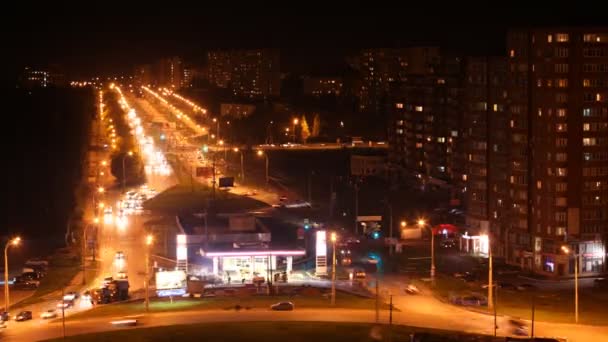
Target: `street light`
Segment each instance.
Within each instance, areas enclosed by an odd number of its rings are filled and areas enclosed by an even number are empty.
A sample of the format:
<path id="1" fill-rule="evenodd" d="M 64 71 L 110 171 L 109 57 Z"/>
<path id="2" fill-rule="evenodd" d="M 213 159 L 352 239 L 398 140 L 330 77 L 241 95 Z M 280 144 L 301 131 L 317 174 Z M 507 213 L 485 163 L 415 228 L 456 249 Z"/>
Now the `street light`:
<path id="1" fill-rule="evenodd" d="M 579 318 L 579 314 L 578 283 L 578 264 L 580 261 L 580 253 L 575 253 L 570 250 L 567 246 L 562 246 L 561 248 L 564 253 L 568 255 L 572 255 L 574 257 L 575 285 L 575 323 L 578 323 Z"/>
<path id="2" fill-rule="evenodd" d="M 401 221 L 400 224 L 402 228 L 405 228 L 406 226 L 406 221 Z"/>
<path id="3" fill-rule="evenodd" d="M 258 150 L 257 153 L 258 156 L 265 156 L 265 173 L 266 183 L 269 184 L 269 159 L 268 154 L 261 150 Z"/>
<path id="4" fill-rule="evenodd" d="M 240 152 L 240 157 L 241 175 L 241 182 L 244 182 L 245 178 L 244 169 L 244 160 L 243 151 L 240 151 L 237 147 L 233 148 L 233 151 L 237 153 Z"/>
<path id="5" fill-rule="evenodd" d="M 331 232 L 331 239 L 333 252 L 332 267 L 332 279 L 331 300 L 331 306 L 335 306 L 335 300 L 336 294 L 335 290 L 336 274 L 336 244 L 337 236 L 335 232 Z"/>
<path id="6" fill-rule="evenodd" d="M 8 272 L 8 250 L 10 246 L 18 246 L 21 240 L 20 237 L 16 237 L 12 239 L 11 239 L 6 243 L 4 251 L 4 257 L 5 263 L 4 267 L 5 271 L 4 278 L 4 287 L 5 307 L 5 311 L 8 312 L 10 303 L 9 296 Z"/>
<path id="7" fill-rule="evenodd" d="M 99 188 L 98 186 L 98 193 L 103 194 L 105 190 L 104 187 L 100 186 Z"/>
<path id="8" fill-rule="evenodd" d="M 299 121 L 296 117 L 293 121 L 293 141 L 295 144 L 296 140 L 296 126 L 299 122 Z"/>
<path id="9" fill-rule="evenodd" d="M 150 248 L 153 243 L 154 240 L 153 235 L 149 234 L 146 237 L 145 242 L 146 246 L 145 265 L 146 270 L 145 271 L 144 285 L 145 291 L 145 309 L 147 313 L 149 310 L 149 258 Z"/>
<path id="10" fill-rule="evenodd" d="M 123 195 L 125 192 L 126 181 L 125 166 L 125 161 L 126 157 L 134 156 L 132 151 L 130 151 L 124 155 L 122 159 L 122 177 L 123 175 L 122 184 L 122 189 Z"/>
<path id="11" fill-rule="evenodd" d="M 434 280 L 435 276 L 435 263 L 434 242 L 434 233 L 432 228 L 430 229 L 431 235 L 431 265 L 430 274 L 432 279 Z M 425 220 L 421 218 L 419 219 L 418 219 L 417 223 L 420 228 L 424 228 L 427 224 Z"/>

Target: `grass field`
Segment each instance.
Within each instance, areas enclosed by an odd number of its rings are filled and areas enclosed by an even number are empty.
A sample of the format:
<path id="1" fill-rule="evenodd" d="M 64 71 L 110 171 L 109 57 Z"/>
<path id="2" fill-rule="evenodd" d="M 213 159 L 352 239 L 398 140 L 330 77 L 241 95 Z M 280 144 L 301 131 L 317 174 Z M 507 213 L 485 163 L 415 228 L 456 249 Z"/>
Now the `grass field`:
<path id="1" fill-rule="evenodd" d="M 66 339 L 56 339 L 48 341 L 122 341 L 127 340 L 131 342 L 148 341 L 221 341 L 225 342 L 238 341 L 271 341 L 307 342 L 316 340 L 342 342 L 367 341 L 409 341 L 411 333 L 432 333 L 435 337 L 434 341 L 470 341 L 471 335 L 450 332 L 425 330 L 404 326 L 398 326 L 376 325 L 360 323 L 308 322 L 233 322 L 231 323 L 208 323 L 188 325 L 179 325 L 138 329 L 123 330 L 67 337 Z M 491 336 L 484 339 L 474 339 L 474 341 L 492 341 Z"/>
<path id="2" fill-rule="evenodd" d="M 297 308 L 325 308 L 330 306 L 330 299 L 321 297 L 299 297 L 277 296 L 268 297 L 266 296 L 253 296 L 251 297 L 220 297 L 193 299 L 184 299 L 180 298 L 175 300 L 171 303 L 169 299 L 160 299 L 151 301 L 150 306 L 150 312 L 185 311 L 191 310 L 220 309 L 234 309 L 235 305 L 239 305 L 244 308 L 258 309 L 261 308 L 266 309 L 272 304 L 282 301 L 290 301 L 294 303 Z M 66 320 L 75 320 L 85 318 L 99 317 L 130 316 L 144 313 L 144 305 L 142 301 L 137 302 L 119 303 L 100 306 L 94 309 L 69 316 Z M 375 300 L 338 292 L 336 299 L 336 308 L 369 309 L 375 309 Z M 388 309 L 388 305 L 383 304 L 381 309 Z"/>
<path id="3" fill-rule="evenodd" d="M 533 299 L 535 304 L 535 319 L 539 321 L 566 323 L 574 323 L 574 290 L 543 290 L 536 293 L 530 290 L 522 291 L 511 289 L 498 289 L 496 297 L 497 315 L 504 315 L 526 319 L 531 319 L 532 313 L 532 305 Z M 601 325 L 608 325 L 608 316 L 605 311 L 608 304 L 608 293 L 590 289 L 585 289 L 580 291 L 579 300 L 579 322 L 584 324 Z M 438 276 L 434 288 L 435 294 L 443 300 L 447 300 L 450 293 L 474 292 L 487 296 L 487 290 L 481 288 L 479 283 L 468 284 L 459 279 L 446 276 Z M 481 308 L 471 308 L 477 310 L 486 311 L 486 307 Z"/>

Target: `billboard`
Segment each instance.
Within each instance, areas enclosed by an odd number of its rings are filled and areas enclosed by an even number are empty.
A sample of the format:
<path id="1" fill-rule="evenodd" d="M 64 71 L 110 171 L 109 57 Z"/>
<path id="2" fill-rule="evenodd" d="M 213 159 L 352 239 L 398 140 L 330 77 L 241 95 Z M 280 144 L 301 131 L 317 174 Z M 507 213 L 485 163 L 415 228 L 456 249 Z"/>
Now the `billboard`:
<path id="1" fill-rule="evenodd" d="M 156 290 L 158 291 L 165 290 L 184 289 L 187 287 L 186 272 L 184 271 L 161 271 L 155 273 L 156 285 Z"/>
<path id="2" fill-rule="evenodd" d="M 326 231 L 317 231 L 316 234 L 316 275 L 327 275 L 327 256 L 326 235 Z"/>

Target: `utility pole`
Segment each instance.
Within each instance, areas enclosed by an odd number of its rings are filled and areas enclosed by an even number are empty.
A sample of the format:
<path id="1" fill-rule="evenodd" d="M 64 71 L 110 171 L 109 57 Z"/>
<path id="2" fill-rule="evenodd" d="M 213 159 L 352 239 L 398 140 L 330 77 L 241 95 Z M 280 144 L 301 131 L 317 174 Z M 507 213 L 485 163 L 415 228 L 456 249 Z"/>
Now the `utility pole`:
<path id="1" fill-rule="evenodd" d="M 390 297 L 389 312 L 389 325 L 392 325 L 393 306 L 393 296 L 391 293 Z"/>
<path id="2" fill-rule="evenodd" d="M 63 338 L 64 340 L 66 336 L 65 325 L 65 303 L 63 297 L 64 299 L 64 287 L 63 284 L 61 288 L 62 294 L 62 303 L 61 301 L 62 307 L 62 332 Z"/>
<path id="3" fill-rule="evenodd" d="M 332 232 L 331 235 L 332 249 L 333 253 L 332 266 L 332 277 L 331 298 L 331 307 L 335 306 L 336 288 L 335 290 L 336 274 L 336 243 L 337 237 L 335 232 Z"/>
<path id="4" fill-rule="evenodd" d="M 379 323 L 379 283 L 378 274 L 376 275 L 375 294 L 376 299 L 375 306 L 375 317 L 376 323 Z"/>
<path id="5" fill-rule="evenodd" d="M 387 202 L 389 210 L 389 236 L 391 243 L 390 241 L 389 248 L 389 254 L 392 255 L 394 247 L 392 243 L 393 243 L 393 217 L 392 204 L 390 203 L 390 199 L 387 199 Z"/>
<path id="6" fill-rule="evenodd" d="M 534 338 L 535 317 L 535 304 L 536 294 L 534 290 L 532 293 L 532 305 L 531 324 L 531 338 Z"/>
<path id="7" fill-rule="evenodd" d="M 488 244 L 489 257 L 488 270 L 488 309 L 493 309 L 494 305 L 493 298 L 493 286 L 494 288 L 493 279 L 493 263 L 492 252 L 491 243 L 490 239 L 488 239 L 489 243 Z"/>
<path id="8" fill-rule="evenodd" d="M 359 193 L 358 183 L 355 183 L 355 214 L 354 221 L 355 227 L 354 232 L 355 230 L 355 235 L 358 235 L 358 211 L 359 207 L 358 198 L 358 191 Z"/>
<path id="9" fill-rule="evenodd" d="M 244 158 L 243 151 L 240 151 L 240 157 L 241 175 L 241 182 L 243 182 L 245 181 L 244 164 Z"/>

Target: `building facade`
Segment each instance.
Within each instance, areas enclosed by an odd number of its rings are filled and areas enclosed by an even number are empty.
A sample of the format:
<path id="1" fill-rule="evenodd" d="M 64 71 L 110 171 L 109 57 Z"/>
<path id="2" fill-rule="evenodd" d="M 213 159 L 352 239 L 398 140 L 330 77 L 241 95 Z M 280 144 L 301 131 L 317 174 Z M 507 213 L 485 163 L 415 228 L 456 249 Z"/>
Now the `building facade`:
<path id="1" fill-rule="evenodd" d="M 257 49 L 253 50 L 240 50 L 212 51 L 208 53 L 208 76 L 210 83 L 218 87 L 230 89 L 235 97 L 239 97 L 253 99 L 264 99 L 270 97 L 278 97 L 280 94 L 280 55 L 278 50 L 268 49 Z"/>
<path id="2" fill-rule="evenodd" d="M 338 96 L 342 93 L 343 82 L 340 77 L 306 77 L 303 82 L 303 86 L 304 94 L 310 96 L 318 97 L 331 95 Z"/>
<path id="3" fill-rule="evenodd" d="M 608 28 L 592 28 L 570 29 L 557 29 L 513 30 L 508 33 L 507 48 L 509 56 L 509 83 L 508 87 L 511 139 L 509 187 L 512 203 L 512 210 L 507 256 L 509 260 L 540 273 L 560 276 L 572 273 L 574 261 L 560 250 L 562 245 L 569 245 L 581 255 L 580 272 L 599 272 L 605 268 L 605 242 L 608 226 Z"/>

